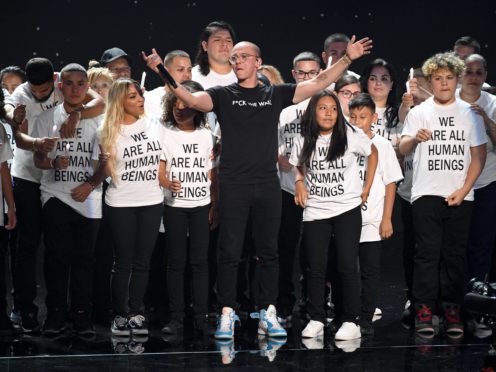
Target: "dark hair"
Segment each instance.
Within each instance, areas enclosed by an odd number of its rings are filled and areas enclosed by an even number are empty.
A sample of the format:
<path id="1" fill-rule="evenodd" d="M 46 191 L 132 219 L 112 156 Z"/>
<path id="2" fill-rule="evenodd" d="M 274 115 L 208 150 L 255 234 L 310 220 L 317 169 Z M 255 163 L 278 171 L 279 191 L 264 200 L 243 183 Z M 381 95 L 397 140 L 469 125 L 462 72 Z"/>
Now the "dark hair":
<path id="1" fill-rule="evenodd" d="M 376 106 L 371 96 L 367 93 L 360 93 L 356 98 L 352 99 L 349 103 L 349 109 L 351 110 L 357 108 L 361 108 L 365 107 L 370 109 L 374 114 L 376 110 Z"/>
<path id="2" fill-rule="evenodd" d="M 23 83 L 26 82 L 26 73 L 18 66 L 7 66 L 0 71 L 0 81 L 3 80 L 4 76 L 7 74 L 12 74 L 16 75 L 21 79 Z"/>
<path id="3" fill-rule="evenodd" d="M 49 82 L 53 82 L 54 73 L 54 69 L 52 64 L 50 60 L 43 58 L 36 57 L 29 60 L 26 65 L 25 68 L 27 80 L 30 84 L 36 85 L 40 85 Z"/>
<path id="4" fill-rule="evenodd" d="M 236 37 L 234 30 L 230 24 L 224 21 L 213 21 L 206 26 L 201 32 L 199 41 L 198 50 L 195 60 L 195 62 L 199 67 L 200 73 L 205 76 L 210 72 L 210 69 L 208 60 L 208 56 L 207 52 L 203 50 L 202 43 L 204 41 L 208 41 L 209 37 L 214 33 L 218 31 L 223 29 L 229 32 L 234 44 Z"/>
<path id="5" fill-rule="evenodd" d="M 163 114 L 162 119 L 165 123 L 169 123 L 174 126 L 177 126 L 177 123 L 174 117 L 173 112 L 173 108 L 176 103 L 178 98 L 172 93 L 168 92 L 164 98 L 163 103 Z M 185 89 L 192 93 L 200 91 L 204 91 L 203 86 L 195 81 L 187 80 L 180 84 L 185 88 Z M 206 114 L 199 111 L 195 111 L 196 113 L 194 120 L 195 129 L 205 125 L 206 119 Z"/>
<path id="6" fill-rule="evenodd" d="M 64 73 L 69 72 L 82 72 L 87 79 L 87 73 L 86 69 L 82 66 L 76 63 L 70 63 L 62 68 L 60 72 L 60 76 L 62 77 Z"/>
<path id="7" fill-rule="evenodd" d="M 344 74 L 337 82 L 336 80 L 334 91 L 337 92 L 342 88 L 347 85 L 353 84 L 357 84 L 360 85 L 360 81 L 359 80 L 356 76 L 349 74 Z"/>
<path id="8" fill-rule="evenodd" d="M 320 69 L 320 57 L 316 54 L 312 52 L 308 51 L 305 51 L 300 53 L 293 59 L 293 67 L 295 67 L 297 62 L 304 61 L 312 61 L 317 63 Z"/>
<path id="9" fill-rule="evenodd" d="M 350 40 L 348 36 L 342 33 L 335 33 L 330 35 L 325 39 L 324 44 L 324 51 L 326 51 L 330 44 L 336 42 L 341 42 L 348 43 Z"/>
<path id="10" fill-rule="evenodd" d="M 175 57 L 177 57 L 190 58 L 189 54 L 186 52 L 182 50 L 173 50 L 166 54 L 166 55 L 164 58 L 164 65 L 169 67 Z"/>
<path id="11" fill-rule="evenodd" d="M 6 114 L 5 105 L 4 106 L 5 97 L 3 91 L 3 89 L 0 89 L 0 119 L 4 119 Z"/>
<path id="12" fill-rule="evenodd" d="M 319 100 L 323 97 L 332 97 L 337 105 L 338 114 L 336 123 L 333 129 L 328 152 L 326 157 L 326 161 L 333 161 L 344 155 L 347 148 L 347 129 L 348 125 L 345 119 L 337 96 L 332 92 L 328 90 L 324 90 L 313 96 L 310 100 L 305 113 L 302 118 L 301 123 L 301 133 L 304 139 L 299 164 L 309 167 L 310 160 L 315 150 L 317 140 L 320 134 L 320 128 L 316 119 L 316 108 Z"/>
<path id="13" fill-rule="evenodd" d="M 377 67 L 381 67 L 385 68 L 388 72 L 391 78 L 393 84 L 387 98 L 386 105 L 385 117 L 386 121 L 386 128 L 390 129 L 396 127 L 399 122 L 398 111 L 397 92 L 396 75 L 394 67 L 383 59 L 379 58 L 369 63 L 365 68 L 362 73 L 360 78 L 360 82 L 362 87 L 362 92 L 369 93 L 367 85 L 369 77 L 373 68 Z"/>
<path id="14" fill-rule="evenodd" d="M 480 54 L 480 44 L 477 40 L 470 36 L 463 36 L 456 40 L 454 46 L 466 46 L 471 47 L 474 49 L 474 53 Z"/>

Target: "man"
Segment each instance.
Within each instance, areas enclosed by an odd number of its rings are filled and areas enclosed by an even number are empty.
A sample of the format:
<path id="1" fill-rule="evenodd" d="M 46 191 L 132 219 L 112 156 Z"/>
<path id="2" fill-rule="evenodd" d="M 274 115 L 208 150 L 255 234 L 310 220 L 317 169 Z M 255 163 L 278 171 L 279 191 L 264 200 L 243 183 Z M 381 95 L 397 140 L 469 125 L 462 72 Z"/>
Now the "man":
<path id="1" fill-rule="evenodd" d="M 108 49 L 102 54 L 100 61 L 101 65 L 109 69 L 115 79 L 120 78 L 131 78 L 131 67 L 133 60 L 130 56 L 121 49 L 117 47 L 112 48 Z"/>
<path id="2" fill-rule="evenodd" d="M 52 150 L 55 142 L 51 137 L 58 136 L 64 137 L 73 136 L 78 119 L 94 117 L 102 114 L 104 107 L 104 101 L 99 95 L 89 89 L 85 96 L 85 105 L 81 106 L 79 110 L 74 110 L 50 137 L 36 138 L 31 136 L 36 118 L 43 112 L 58 105 L 63 100 L 61 91 L 54 85 L 58 77 L 54 72 L 52 63 L 47 58 L 32 58 L 26 65 L 27 81 L 17 88 L 6 104 L 7 114 L 6 119 L 12 125 L 17 147 L 11 171 L 13 178 L 15 203 L 18 220 L 18 243 L 15 254 L 15 261 L 13 269 L 14 307 L 11 318 L 15 326 L 22 328 L 24 332 L 39 331 L 39 324 L 37 318 L 38 309 L 34 303 L 36 296 L 36 258 L 41 236 L 41 213 L 40 192 L 39 188 L 41 176 L 41 171 L 34 166 L 32 151 L 41 150 L 48 152 Z"/>
<path id="3" fill-rule="evenodd" d="M 457 56 L 464 60 L 470 55 L 475 53 L 480 55 L 480 46 L 479 42 L 470 36 L 463 36 L 455 41 L 453 51 Z"/>
<path id="4" fill-rule="evenodd" d="M 234 337 L 234 322 L 238 319 L 233 308 L 236 302 L 236 284 L 237 270 L 243 245 L 243 239 L 248 219 L 251 215 L 252 235 L 259 267 L 259 291 L 258 306 L 260 310 L 259 333 L 273 337 L 286 337 L 286 331 L 279 325 L 274 304 L 277 300 L 278 282 L 277 240 L 280 223 L 281 205 L 280 186 L 275 165 L 277 157 L 277 129 L 280 112 L 285 107 L 301 102 L 327 87 L 341 75 L 352 61 L 369 52 L 372 46 L 367 38 L 356 42 L 354 37 L 347 46 L 347 54 L 341 60 L 312 79 L 297 85 L 291 84 L 260 86 L 257 77 L 257 70 L 262 63 L 260 48 L 251 42 L 239 42 L 233 49 L 229 60 L 239 82 L 225 87 L 213 87 L 204 92 L 190 93 L 180 85 L 172 91 L 193 109 L 205 112 L 214 111 L 222 124 L 223 142 L 219 173 L 219 205 L 220 229 L 218 259 L 218 301 L 223 306 L 215 337 L 230 339 Z"/>
<path id="5" fill-rule="evenodd" d="M 166 55 L 163 62 L 164 65 L 173 78 L 180 83 L 192 79 L 192 63 L 189 54 L 181 50 L 173 50 Z M 162 116 L 163 112 L 162 102 L 164 97 L 168 90 L 168 86 L 161 86 L 149 91 L 144 92 L 145 102 L 145 111 L 147 115 Z"/>
<path id="6" fill-rule="evenodd" d="M 335 64 L 336 62 L 346 54 L 346 49 L 348 44 L 350 40 L 348 36 L 344 34 L 340 33 L 335 33 L 330 35 L 325 39 L 324 44 L 324 49 L 321 55 L 323 61 L 326 67 L 331 57 L 331 65 Z M 347 70 L 344 72 L 357 77 L 358 78 L 361 76 L 352 71 Z M 333 89 L 334 85 L 333 83 L 330 88 Z"/>
<path id="7" fill-rule="evenodd" d="M 48 153 L 39 149 L 33 154 L 36 167 L 43 170 L 40 189 L 41 194 L 45 251 L 45 269 L 47 317 L 43 328 L 45 334 L 58 334 L 64 331 L 68 307 L 68 296 L 70 301 L 74 331 L 82 335 L 93 336 L 95 332 L 89 318 L 92 288 L 93 260 L 93 250 L 102 213 L 102 202 L 101 187 L 96 187 L 96 183 L 92 181 L 93 170 L 92 163 L 92 154 L 98 128 L 102 118 L 83 119 L 76 131 L 76 137 L 69 139 L 57 139 L 54 151 Z M 33 138 L 53 136 L 53 126 L 61 125 L 70 113 L 81 108 L 85 99 L 89 86 L 86 70 L 80 65 L 73 63 L 64 67 L 60 73 L 59 87 L 63 95 L 63 103 L 39 115 L 34 125 Z"/>
<path id="8" fill-rule="evenodd" d="M 297 104 L 289 106 L 282 110 L 279 120 L 279 148 L 278 163 L 282 200 L 282 208 L 281 223 L 279 235 L 279 264 L 280 268 L 279 279 L 279 291 L 278 308 L 281 319 L 290 320 L 295 301 L 293 274 L 294 262 L 298 257 L 297 253 L 303 209 L 295 204 L 294 200 L 295 188 L 295 170 L 289 161 L 295 137 L 299 136 L 301 131 L 301 119 L 306 110 L 309 98 Z M 301 52 L 294 58 L 293 63 L 292 75 L 295 80 L 296 84 L 309 80 L 317 76 L 321 70 L 319 57 L 315 53 L 309 52 Z"/>

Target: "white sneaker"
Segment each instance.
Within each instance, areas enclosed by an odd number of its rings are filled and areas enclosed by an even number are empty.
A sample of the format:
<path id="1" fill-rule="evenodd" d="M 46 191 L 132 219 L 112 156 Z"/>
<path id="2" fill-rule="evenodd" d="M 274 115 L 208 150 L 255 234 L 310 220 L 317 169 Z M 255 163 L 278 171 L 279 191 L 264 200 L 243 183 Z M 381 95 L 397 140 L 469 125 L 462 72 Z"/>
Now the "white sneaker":
<path id="1" fill-rule="evenodd" d="M 381 318 L 383 314 L 381 309 L 380 308 L 376 308 L 373 315 L 372 320 L 372 322 L 374 322 L 380 319 L 381 319 Z"/>
<path id="2" fill-rule="evenodd" d="M 235 321 L 239 322 L 239 317 L 235 313 L 233 309 L 225 306 L 222 310 L 222 314 L 218 320 L 217 328 L 214 335 L 215 339 L 231 339 L 234 337 L 234 333 Z"/>
<path id="3" fill-rule="evenodd" d="M 259 323 L 258 334 L 263 335 L 267 335 L 270 337 L 287 337 L 287 333 L 285 329 L 281 326 L 278 320 L 276 309 L 274 305 L 269 305 L 267 309 L 268 310 L 262 309 L 259 314 Z"/>
<path id="4" fill-rule="evenodd" d="M 324 335 L 324 325 L 321 321 L 310 320 L 310 321 L 302 332 L 302 337 L 307 338 L 313 338 Z"/>
<path id="5" fill-rule="evenodd" d="M 335 335 L 335 339 L 337 340 L 341 340 L 345 341 L 350 340 L 361 338 L 361 334 L 360 327 L 356 324 L 352 322 L 344 322 L 336 333 Z"/>

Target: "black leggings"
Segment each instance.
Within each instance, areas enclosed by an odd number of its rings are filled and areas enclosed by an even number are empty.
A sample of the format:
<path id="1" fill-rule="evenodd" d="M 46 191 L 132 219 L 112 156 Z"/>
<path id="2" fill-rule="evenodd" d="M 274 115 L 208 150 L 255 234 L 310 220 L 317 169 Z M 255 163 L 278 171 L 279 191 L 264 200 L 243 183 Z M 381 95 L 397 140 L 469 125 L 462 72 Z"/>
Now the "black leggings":
<path id="1" fill-rule="evenodd" d="M 360 283 L 358 269 L 359 242 L 361 230 L 361 210 L 359 206 L 340 215 L 327 219 L 304 222 L 303 248 L 306 253 L 307 273 L 308 311 L 312 320 L 324 322 L 325 316 L 324 304 L 325 300 L 325 281 L 329 243 L 334 234 L 334 247 L 336 251 L 336 263 L 343 303 L 343 313 L 342 320 L 356 322 L 360 312 Z"/>
<path id="2" fill-rule="evenodd" d="M 208 219 L 209 205 L 191 208 L 184 208 L 165 206 L 164 215 L 164 223 L 167 229 L 166 238 L 166 243 L 168 259 L 167 270 L 167 282 L 170 310 L 173 318 L 182 321 L 184 317 L 184 276 L 188 255 L 191 268 L 192 278 L 193 300 L 195 315 L 200 316 L 207 314 L 208 306 L 208 257 L 209 235 L 209 224 Z M 189 234 L 189 256 L 188 254 L 187 240 Z"/>
<path id="3" fill-rule="evenodd" d="M 143 299 L 148 280 L 150 260 L 158 233 L 163 207 L 163 203 L 154 205 L 137 207 L 112 207 L 105 205 L 109 224 L 115 244 L 114 249 L 114 260 L 111 280 L 113 309 L 116 315 L 126 316 L 129 314 L 133 315 L 143 313 L 144 309 Z"/>

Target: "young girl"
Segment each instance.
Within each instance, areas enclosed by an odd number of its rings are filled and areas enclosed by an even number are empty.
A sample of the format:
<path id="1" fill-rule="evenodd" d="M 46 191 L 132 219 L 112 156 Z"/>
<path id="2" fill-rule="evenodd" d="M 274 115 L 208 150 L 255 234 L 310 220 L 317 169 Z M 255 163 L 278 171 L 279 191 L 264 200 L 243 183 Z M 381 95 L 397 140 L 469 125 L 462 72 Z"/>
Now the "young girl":
<path id="1" fill-rule="evenodd" d="M 462 60 L 450 53 L 440 53 L 425 61 L 422 70 L 430 82 L 434 96 L 410 110 L 405 120 L 405 124 L 399 148 L 402 154 L 414 153 L 411 199 L 416 242 L 414 258 L 413 285 L 413 297 L 416 314 L 415 321 L 416 332 L 433 336 L 432 313 L 440 301 L 444 315 L 446 333 L 457 336 L 464 332 L 460 309 L 464 293 L 464 270 L 474 196 L 472 188 L 483 167 L 486 156 L 486 135 L 482 118 L 471 111 L 469 104 L 456 98 L 455 93 L 459 75 L 463 72 L 464 64 Z"/>
<path id="2" fill-rule="evenodd" d="M 160 159 L 164 157 L 163 148 L 165 128 L 158 118 L 150 119 L 142 117 L 144 110 L 144 99 L 138 83 L 130 79 L 122 78 L 115 81 L 109 91 L 107 109 L 104 117 L 100 143 L 104 152 L 111 154 L 107 166 L 107 172 L 112 178 L 105 196 L 106 217 L 109 223 L 115 244 L 114 259 L 111 282 L 113 308 L 115 315 L 111 328 L 112 334 L 116 335 L 143 334 L 149 333 L 145 324 L 143 298 L 147 284 L 150 259 L 158 232 L 163 206 L 163 194 L 159 184 L 159 171 Z"/>
<path id="3" fill-rule="evenodd" d="M 294 145 L 290 161 L 297 168 L 295 202 L 305 208 L 303 216 L 304 226 L 303 244 L 307 263 L 308 310 L 311 320 L 302 333 L 302 337 L 316 337 L 323 334 L 325 313 L 324 308 L 324 289 L 329 241 L 333 236 L 336 252 L 338 272 L 343 294 L 343 323 L 336 335 L 336 340 L 349 340 L 361 337 L 358 321 L 360 310 L 360 285 L 357 264 L 360 234 L 362 226 L 360 205 L 366 201 L 371 187 L 377 164 L 377 151 L 370 140 L 361 130 L 355 129 L 346 123 L 338 99 L 334 93 L 326 90 L 312 97 L 302 121 L 302 137 L 298 138 Z M 363 187 L 360 179 L 357 158 L 360 155 L 368 156 L 369 168 L 366 181 Z"/>
<path id="4" fill-rule="evenodd" d="M 174 95 L 168 94 L 164 103 L 164 121 L 170 125 L 166 128 L 166 140 L 164 144 L 165 160 L 161 165 L 168 170 L 162 174 L 160 182 L 164 189 L 165 198 L 164 223 L 167 229 L 166 242 L 168 258 L 167 279 L 169 302 L 172 320 L 161 330 L 165 333 L 176 334 L 183 329 L 184 311 L 184 273 L 188 255 L 191 266 L 193 297 L 195 316 L 195 329 L 203 333 L 209 332 L 208 323 L 206 318 L 208 307 L 208 259 L 209 227 L 215 228 L 217 201 L 215 175 L 211 159 L 211 153 L 213 144 L 210 130 L 205 127 L 205 114 L 189 108 Z M 186 81 L 181 84 L 191 92 L 203 91 L 201 85 L 192 81 Z M 187 240 L 189 235 L 189 255 Z"/>

